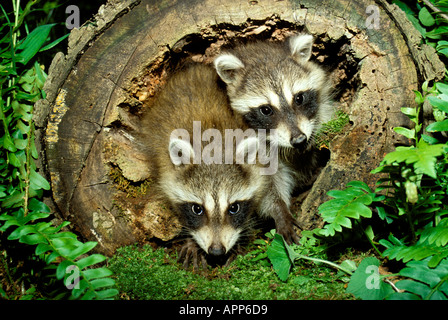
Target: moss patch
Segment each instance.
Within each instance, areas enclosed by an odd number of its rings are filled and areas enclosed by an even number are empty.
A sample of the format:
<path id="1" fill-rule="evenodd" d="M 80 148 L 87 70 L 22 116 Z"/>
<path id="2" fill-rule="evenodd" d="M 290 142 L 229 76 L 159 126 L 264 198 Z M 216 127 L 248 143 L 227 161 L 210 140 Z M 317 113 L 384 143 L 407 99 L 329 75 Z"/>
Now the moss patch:
<path id="1" fill-rule="evenodd" d="M 295 299 L 346 299 L 352 297 L 345 293 L 344 284 L 340 275 L 331 269 L 306 263 L 294 267 L 290 276 L 286 282 L 280 281 L 267 260 L 252 261 L 254 257 L 249 254 L 239 257 L 228 267 L 209 268 L 198 273 L 182 269 L 181 265 L 176 262 L 177 254 L 165 248 L 154 249 L 148 245 L 140 247 L 135 245 L 120 248 L 109 261 L 109 268 L 114 272 L 119 289 L 121 298 L 134 300 L 155 299 L 171 300 L 184 299 L 248 300 Z"/>
<path id="2" fill-rule="evenodd" d="M 350 120 L 348 114 L 347 114 L 340 110 L 338 110 L 335 114 L 333 119 L 323 124 L 321 128 L 317 134 L 315 142 L 317 146 L 321 149 L 321 148 L 325 148 L 329 149 L 330 142 L 339 134 L 340 134 L 349 122 Z"/>

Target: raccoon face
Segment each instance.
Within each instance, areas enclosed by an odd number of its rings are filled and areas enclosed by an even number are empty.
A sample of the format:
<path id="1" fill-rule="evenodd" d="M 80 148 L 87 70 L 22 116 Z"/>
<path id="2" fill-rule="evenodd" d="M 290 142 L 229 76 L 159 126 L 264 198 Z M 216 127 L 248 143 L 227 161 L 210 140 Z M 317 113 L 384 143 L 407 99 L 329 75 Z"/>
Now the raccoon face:
<path id="1" fill-rule="evenodd" d="M 331 108 L 329 102 L 329 96 L 330 86 L 324 71 L 315 64 L 309 61 L 313 40 L 312 35 L 302 34 L 290 38 L 287 44 L 269 43 L 252 43 L 219 56 L 214 60 L 214 65 L 220 78 L 226 83 L 228 95 L 233 109 L 242 115 L 249 126 L 259 129 L 277 129 L 279 146 L 300 149 L 305 149 L 319 128 L 321 123 L 328 121 L 331 117 Z"/>
<path id="2" fill-rule="evenodd" d="M 264 177 L 258 174 L 257 168 L 253 165 L 223 164 L 202 164 L 175 164 L 175 170 L 162 177 L 161 185 L 186 229 L 199 246 L 208 254 L 218 256 L 228 253 L 240 238 L 250 227 L 253 213 L 256 208 L 264 183 Z M 192 158 L 194 151 L 190 144 L 190 149 L 183 149 Z M 170 148 L 174 148 L 180 143 L 176 139 L 170 143 Z"/>
<path id="3" fill-rule="evenodd" d="M 235 201 L 230 204 L 225 197 L 221 199 L 211 199 L 214 195 L 209 195 L 210 198 L 200 203 L 193 203 L 189 202 L 181 204 L 179 207 L 181 214 L 184 218 L 185 226 L 189 231 L 192 237 L 207 254 L 218 256 L 228 253 L 238 240 L 247 227 L 251 216 L 254 210 L 252 201 L 248 200 Z"/>

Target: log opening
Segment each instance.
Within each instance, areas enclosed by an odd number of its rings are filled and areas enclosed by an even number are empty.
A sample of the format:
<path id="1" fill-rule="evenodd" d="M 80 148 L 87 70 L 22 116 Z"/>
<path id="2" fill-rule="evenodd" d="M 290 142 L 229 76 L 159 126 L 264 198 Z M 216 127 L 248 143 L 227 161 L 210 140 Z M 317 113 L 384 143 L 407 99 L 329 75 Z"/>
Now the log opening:
<path id="1" fill-rule="evenodd" d="M 134 222 L 135 226 L 144 233 L 165 240 L 170 239 L 179 232 L 180 226 L 176 219 L 170 216 L 170 210 L 166 211 L 167 204 L 159 202 L 150 196 L 151 192 L 151 179 L 144 167 L 144 162 L 139 166 L 135 166 L 136 158 L 123 156 L 117 161 L 117 152 L 128 149 L 123 144 L 122 134 L 128 130 L 140 130 L 133 119 L 150 108 L 153 99 L 163 87 L 166 80 L 170 75 L 190 61 L 210 64 L 222 48 L 227 48 L 253 41 L 283 41 L 289 36 L 297 33 L 309 32 L 302 27 L 273 16 L 263 21 L 259 20 L 255 21 L 249 19 L 241 25 L 213 25 L 203 29 L 199 33 L 189 34 L 177 41 L 172 48 L 166 47 L 142 73 L 139 77 L 134 78 L 128 92 L 130 102 L 120 104 L 121 116 L 109 126 L 110 140 L 116 151 L 109 154 L 106 159 L 110 167 L 111 177 L 117 190 L 114 200 L 116 204 L 122 212 L 133 212 L 129 215 L 142 217 Z M 333 80 L 334 86 L 334 99 L 335 109 L 347 113 L 350 104 L 361 85 L 359 74 L 359 64 L 360 60 L 351 49 L 350 39 L 345 35 L 336 40 L 332 40 L 325 34 L 316 37 L 313 49 L 313 60 L 323 66 Z M 296 216 L 300 213 L 298 204 L 304 201 L 309 192 L 308 188 L 295 194 Z M 321 168 L 325 166 L 330 157 L 330 150 L 325 146 L 321 152 L 322 157 Z M 153 215 L 163 219 L 154 229 Z M 138 169 L 147 174 L 137 174 Z M 152 227 L 149 234 L 148 226 Z M 347 36 L 353 37 L 352 33 Z"/>

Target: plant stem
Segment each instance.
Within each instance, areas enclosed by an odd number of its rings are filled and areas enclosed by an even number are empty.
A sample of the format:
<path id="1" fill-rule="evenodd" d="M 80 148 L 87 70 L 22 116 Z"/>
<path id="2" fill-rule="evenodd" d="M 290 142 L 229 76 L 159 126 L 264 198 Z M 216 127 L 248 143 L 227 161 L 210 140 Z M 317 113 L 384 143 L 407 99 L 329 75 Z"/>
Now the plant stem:
<path id="1" fill-rule="evenodd" d="M 447 23 L 448 21 L 448 17 L 443 11 L 438 8 L 428 0 L 422 0 L 426 6 L 427 6 L 442 18 L 446 20 Z"/>
<path id="2" fill-rule="evenodd" d="M 362 229 L 366 237 L 370 243 L 373 248 L 381 258 L 383 258 L 383 254 L 381 252 L 375 244 L 370 238 L 366 232 L 365 229 Z"/>
<path id="3" fill-rule="evenodd" d="M 349 270 L 335 263 L 325 260 L 317 258 L 312 258 L 304 255 L 298 254 L 298 257 L 296 258 L 308 260 L 319 263 L 323 263 L 329 265 L 342 271 L 350 275 L 353 273 Z"/>
<path id="4" fill-rule="evenodd" d="M 425 300 L 430 300 L 432 295 L 434 294 L 445 281 L 448 281 L 448 275 L 446 275 L 446 276 L 442 278 L 440 282 L 434 287 L 424 299 Z"/>
<path id="5" fill-rule="evenodd" d="M 31 144 L 34 143 L 34 126 L 31 119 L 30 124 L 30 132 L 28 135 L 27 139 L 26 156 L 26 173 L 25 186 L 24 205 L 23 203 L 24 214 L 25 218 L 28 214 L 28 210 L 29 192 L 30 185 L 31 157 Z"/>

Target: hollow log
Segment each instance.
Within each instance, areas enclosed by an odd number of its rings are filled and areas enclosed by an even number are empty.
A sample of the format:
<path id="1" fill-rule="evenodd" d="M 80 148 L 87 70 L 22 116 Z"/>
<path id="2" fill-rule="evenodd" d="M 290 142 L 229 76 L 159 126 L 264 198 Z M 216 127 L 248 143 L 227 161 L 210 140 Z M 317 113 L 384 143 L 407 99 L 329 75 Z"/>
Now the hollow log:
<path id="1" fill-rule="evenodd" d="M 367 0 L 288 1 L 206 0 L 175 0 L 161 1 L 113 0 L 100 7 L 94 21 L 72 31 L 69 40 L 67 54 L 57 53 L 51 66 L 45 87 L 46 99 L 38 102 L 35 116 L 42 157 L 40 165 L 52 183 L 51 199 L 62 218 L 70 220 L 84 238 L 99 242 L 98 251 L 111 255 L 117 247 L 154 238 L 166 241 L 174 238 L 180 230 L 179 222 L 172 215 L 168 206 L 158 201 L 152 192 L 150 172 L 133 146 L 133 140 L 127 133 L 129 129 L 139 130 L 134 119 L 144 112 L 167 78 L 180 63 L 188 59 L 209 64 L 224 45 L 237 41 L 253 40 L 282 41 L 290 34 L 306 30 L 315 37 L 312 58 L 327 69 L 335 84 L 335 106 L 349 116 L 351 122 L 329 143 L 330 159 L 322 169 L 311 189 L 295 198 L 294 212 L 303 228 L 312 228 L 321 225 L 316 208 L 327 199 L 326 192 L 332 189 L 339 189 L 352 180 L 363 180 L 373 187 L 377 178 L 369 173 L 377 166 L 385 154 L 393 150 L 396 145 L 410 143 L 393 131 L 393 127 L 411 125 L 399 108 L 415 106 L 413 91 L 425 80 L 437 80 L 443 77 L 444 68 L 433 48 L 422 43 L 421 37 L 398 7 L 383 0 L 376 1 L 374 6 Z"/>

